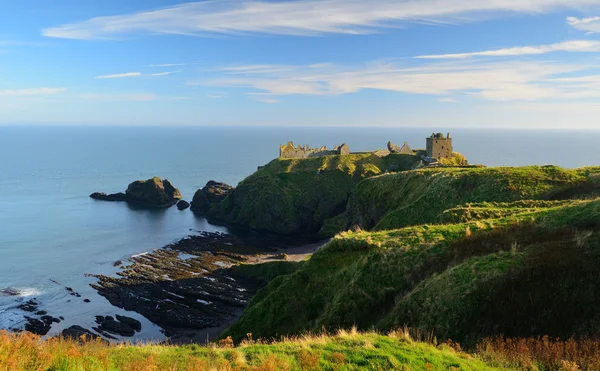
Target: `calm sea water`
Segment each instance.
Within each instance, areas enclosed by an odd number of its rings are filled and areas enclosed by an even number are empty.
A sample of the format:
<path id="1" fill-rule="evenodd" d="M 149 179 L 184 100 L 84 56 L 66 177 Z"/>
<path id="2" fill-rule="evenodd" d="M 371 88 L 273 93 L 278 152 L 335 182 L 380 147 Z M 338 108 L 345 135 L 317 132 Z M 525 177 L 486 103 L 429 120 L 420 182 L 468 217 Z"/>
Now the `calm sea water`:
<path id="1" fill-rule="evenodd" d="M 94 191 L 116 192 L 124 190 L 131 181 L 157 175 L 171 180 L 188 201 L 208 180 L 214 179 L 234 185 L 278 155 L 278 145 L 292 139 L 301 144 L 334 146 L 346 142 L 353 152 L 384 148 L 388 140 L 401 144 L 406 141 L 414 148 L 423 148 L 431 129 L 333 128 L 285 128 L 79 127 L 0 127 L 0 289 L 11 287 L 21 291 L 20 297 L 0 296 L 0 329 L 23 325 L 23 313 L 15 307 L 34 296 L 42 303 L 41 308 L 56 316 L 65 316 L 65 321 L 53 327 L 51 335 L 75 324 L 90 328 L 94 325 L 94 315 L 125 314 L 142 320 L 143 330 L 136 339 L 161 339 L 160 329 L 135 313 L 127 313 L 112 306 L 88 285 L 95 280 L 83 274 L 115 274 L 113 262 L 163 246 L 196 231 L 226 231 L 187 211 L 180 212 L 175 208 L 157 211 L 134 209 L 123 203 L 97 202 L 87 196 Z M 503 165 L 554 164 L 571 167 L 600 164 L 600 132 L 466 130 L 451 130 L 455 148 L 472 162 L 495 166 Z M 53 281 L 74 288 L 83 298 L 74 298 Z M 92 303 L 82 303 L 88 297 Z"/>

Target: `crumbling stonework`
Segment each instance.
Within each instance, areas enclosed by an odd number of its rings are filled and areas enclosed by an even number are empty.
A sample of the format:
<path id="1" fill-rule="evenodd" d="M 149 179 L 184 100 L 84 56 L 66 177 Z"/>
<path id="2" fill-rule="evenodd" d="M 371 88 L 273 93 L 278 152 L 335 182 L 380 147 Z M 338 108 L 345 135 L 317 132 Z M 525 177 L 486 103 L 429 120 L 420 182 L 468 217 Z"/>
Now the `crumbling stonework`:
<path id="1" fill-rule="evenodd" d="M 412 155 L 413 151 L 410 147 L 407 142 L 404 142 L 404 145 L 401 147 L 397 145 L 390 142 L 388 142 L 387 146 L 389 151 L 392 153 L 403 154 L 408 154 Z"/>
<path id="2" fill-rule="evenodd" d="M 426 139 L 426 146 L 427 156 L 433 159 L 451 158 L 453 152 L 452 139 L 449 132 L 446 137 L 441 133 L 434 134 Z"/>
<path id="3" fill-rule="evenodd" d="M 293 142 L 289 142 L 285 145 L 280 145 L 280 158 L 299 158 L 320 157 L 330 155 L 346 155 L 350 154 L 349 147 L 345 143 L 340 146 L 336 146 L 333 150 L 328 150 L 326 146 L 323 146 L 319 148 L 311 148 L 307 145 L 301 146 L 296 146 Z"/>

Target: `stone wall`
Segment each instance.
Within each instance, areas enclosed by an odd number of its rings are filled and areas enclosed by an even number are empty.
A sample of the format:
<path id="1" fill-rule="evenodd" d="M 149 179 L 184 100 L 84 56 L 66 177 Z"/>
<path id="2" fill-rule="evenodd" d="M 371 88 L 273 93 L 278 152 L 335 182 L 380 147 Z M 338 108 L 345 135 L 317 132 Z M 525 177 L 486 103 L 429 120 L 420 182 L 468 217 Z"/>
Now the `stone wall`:
<path id="1" fill-rule="evenodd" d="M 345 155 L 350 154 L 349 147 L 345 144 L 340 146 L 336 146 L 333 150 L 328 150 L 326 146 L 323 146 L 319 148 L 311 148 L 307 145 L 301 146 L 296 146 L 293 142 L 289 142 L 285 145 L 280 145 L 280 158 L 288 158 L 292 159 L 297 158 L 301 158 L 320 157 L 330 155 Z"/>

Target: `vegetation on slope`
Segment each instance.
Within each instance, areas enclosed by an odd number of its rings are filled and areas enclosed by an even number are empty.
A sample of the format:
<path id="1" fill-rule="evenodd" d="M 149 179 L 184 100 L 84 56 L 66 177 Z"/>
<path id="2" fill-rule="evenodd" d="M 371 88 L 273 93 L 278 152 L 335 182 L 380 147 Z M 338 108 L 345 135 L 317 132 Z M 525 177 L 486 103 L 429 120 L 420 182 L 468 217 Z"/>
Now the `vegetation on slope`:
<path id="1" fill-rule="evenodd" d="M 196 345 L 182 346 L 152 345 L 120 345 L 112 346 L 100 341 L 81 342 L 56 338 L 41 342 L 38 336 L 27 334 L 9 334 L 0 331 L 0 369 L 14 371 L 45 370 L 62 371 L 79 370 L 118 371 L 183 370 L 187 371 L 214 370 L 260 370 L 269 371 L 290 370 L 433 370 L 489 370 L 493 368 L 481 361 L 447 346 L 436 347 L 432 345 L 413 341 L 403 332 L 392 332 L 386 336 L 377 334 L 339 331 L 336 335 L 304 336 L 270 344 L 246 341 L 236 348 L 231 347 L 231 343 L 224 341 L 217 345 L 205 347 Z"/>
<path id="2" fill-rule="evenodd" d="M 566 337 L 576 334 L 593 334 L 600 331 L 600 313 L 595 312 L 600 294 L 600 269 L 596 263 L 600 257 L 600 235 L 596 229 L 600 224 L 600 200 L 569 203 L 532 203 L 538 208 L 499 218 L 444 225 L 423 225 L 385 231 L 342 233 L 292 274 L 278 277 L 257 294 L 242 317 L 226 334 L 238 340 L 248 332 L 267 338 L 325 328 L 342 328 L 356 325 L 361 329 L 377 328 L 383 330 L 405 325 L 434 331 L 439 337 L 474 343 L 477 339 L 502 333 L 511 336 L 549 335 Z M 551 187 L 536 185 L 547 192 Z"/>
<path id="3" fill-rule="evenodd" d="M 338 217 L 334 224 L 338 226 L 345 226 L 343 230 L 356 225 L 363 229 L 386 230 L 427 223 L 436 223 L 445 222 L 442 212 L 469 203 L 492 202 L 509 202 L 521 200 L 555 200 L 597 194 L 600 189 L 600 168 L 588 168 L 568 170 L 553 166 L 532 166 L 516 168 L 440 168 L 416 170 L 370 178 L 360 183 L 355 189 L 348 203 L 348 207 L 344 217 Z"/>
<path id="4" fill-rule="evenodd" d="M 313 234 L 318 232 L 326 219 L 333 217 L 345 210 L 348 198 L 355 185 L 365 178 L 384 173 L 390 168 L 405 170 L 415 168 L 420 161 L 417 156 L 405 155 L 392 155 L 382 158 L 372 154 L 353 154 L 342 156 L 329 156 L 304 159 L 278 159 L 274 160 L 240 183 L 209 215 L 213 218 L 221 220 L 231 225 L 247 227 L 256 230 L 288 235 L 295 234 Z"/>

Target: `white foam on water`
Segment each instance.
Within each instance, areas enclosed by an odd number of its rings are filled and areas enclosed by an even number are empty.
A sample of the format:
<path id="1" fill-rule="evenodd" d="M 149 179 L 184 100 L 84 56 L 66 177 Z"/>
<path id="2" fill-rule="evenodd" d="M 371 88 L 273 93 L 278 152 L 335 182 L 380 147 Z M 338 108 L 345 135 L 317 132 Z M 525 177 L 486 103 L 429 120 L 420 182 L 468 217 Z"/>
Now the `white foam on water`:
<path id="1" fill-rule="evenodd" d="M 131 258 L 135 258 L 147 255 L 150 253 L 148 252 L 144 252 L 139 254 L 133 255 L 132 254 Z"/>
<path id="2" fill-rule="evenodd" d="M 6 296 L 21 297 L 28 297 L 40 295 L 43 292 L 40 290 L 35 288 L 25 287 L 9 287 L 4 289 L 0 290 L 0 293 Z"/>
<path id="3" fill-rule="evenodd" d="M 197 302 L 207 305 L 211 304 L 212 302 L 199 299 L 198 298 Z"/>

